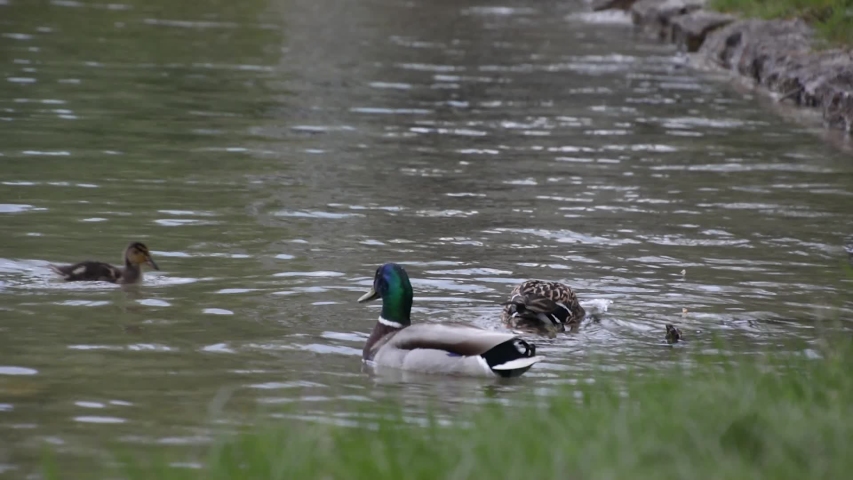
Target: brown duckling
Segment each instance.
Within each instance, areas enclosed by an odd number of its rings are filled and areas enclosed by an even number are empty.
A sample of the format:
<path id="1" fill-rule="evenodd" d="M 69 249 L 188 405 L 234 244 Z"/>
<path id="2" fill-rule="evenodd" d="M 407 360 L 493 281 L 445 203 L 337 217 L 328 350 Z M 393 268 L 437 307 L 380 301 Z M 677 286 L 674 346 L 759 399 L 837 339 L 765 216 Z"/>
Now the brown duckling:
<path id="1" fill-rule="evenodd" d="M 504 324 L 511 328 L 531 329 L 544 333 L 552 333 L 556 331 L 563 331 L 567 325 L 571 328 L 575 328 L 587 313 L 580 305 L 576 295 L 570 287 L 562 283 L 537 280 L 527 280 L 516 286 L 511 292 L 509 301 L 502 304 L 504 306 L 501 318 Z"/>
<path id="2" fill-rule="evenodd" d="M 103 281 L 120 284 L 131 284 L 141 282 L 143 277 L 141 265 L 147 264 L 156 270 L 160 269 L 152 258 L 148 247 L 140 242 L 133 242 L 126 249 L 124 253 L 124 267 L 120 268 L 106 263 L 94 261 L 85 261 L 70 265 L 59 266 L 55 265 L 48 265 L 54 272 L 60 275 L 67 281 Z"/>
<path id="3" fill-rule="evenodd" d="M 672 344 L 676 343 L 682 339 L 682 332 L 678 328 L 671 324 L 666 324 L 665 329 L 666 327 L 666 334 L 665 338 L 668 344 Z"/>

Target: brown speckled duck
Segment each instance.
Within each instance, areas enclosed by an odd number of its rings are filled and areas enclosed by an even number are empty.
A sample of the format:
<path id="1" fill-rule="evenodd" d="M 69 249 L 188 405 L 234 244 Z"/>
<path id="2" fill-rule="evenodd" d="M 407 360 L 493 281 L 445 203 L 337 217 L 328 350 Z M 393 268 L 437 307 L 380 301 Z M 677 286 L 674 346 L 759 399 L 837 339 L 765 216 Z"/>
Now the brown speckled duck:
<path id="1" fill-rule="evenodd" d="M 387 263 L 377 268 L 372 288 L 357 301 L 361 303 L 382 298 L 381 314 L 363 350 L 363 361 L 377 368 L 389 368 L 431 374 L 494 377 L 516 377 L 524 373 L 542 358 L 536 356 L 536 347 L 514 334 L 484 329 L 457 323 L 421 323 L 412 325 L 410 317 L 413 298 L 413 291 L 406 271 L 399 264 Z"/>
<path id="2" fill-rule="evenodd" d="M 576 295 L 570 287 L 562 283 L 537 280 L 527 280 L 516 286 L 510 294 L 510 300 L 502 304 L 504 306 L 501 317 L 504 324 L 511 328 L 537 331 L 541 333 L 551 333 L 565 330 L 565 326 L 572 328 L 576 327 L 584 317 L 586 313 L 579 303 Z"/>
<path id="3" fill-rule="evenodd" d="M 156 270 L 160 269 L 152 258 L 148 247 L 140 242 L 133 242 L 126 249 L 124 253 L 124 267 L 120 268 L 106 263 L 94 261 L 85 261 L 70 265 L 59 266 L 55 265 L 48 265 L 54 272 L 60 275 L 67 281 L 102 281 L 120 284 L 131 284 L 141 282 L 143 277 L 141 264 L 147 264 Z"/>

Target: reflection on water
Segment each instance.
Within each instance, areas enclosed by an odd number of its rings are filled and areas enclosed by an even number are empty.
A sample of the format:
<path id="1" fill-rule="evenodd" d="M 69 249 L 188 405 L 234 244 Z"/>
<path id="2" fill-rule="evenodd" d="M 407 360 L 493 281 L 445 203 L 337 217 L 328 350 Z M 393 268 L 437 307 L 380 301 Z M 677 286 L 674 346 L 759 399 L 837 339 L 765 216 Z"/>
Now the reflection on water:
<path id="1" fill-rule="evenodd" d="M 803 353 L 830 321 L 852 313 L 841 268 L 852 223 L 853 165 L 799 127 L 775 118 L 752 99 L 687 68 L 670 48 L 636 39 L 622 18 L 582 14 L 582 2 L 349 2 L 266 0 L 184 3 L 130 1 L 118 5 L 88 1 L 24 2 L 1 2 L 4 89 L 0 90 L 0 217 L 4 239 L 0 255 L 0 430 L 13 449 L 0 468 L 14 476 L 32 471 L 45 442 L 72 464 L 99 457 L 109 442 L 190 447 L 210 441 L 217 426 L 251 421 L 257 414 L 349 425 L 366 404 L 379 416 L 383 399 L 402 399 L 412 422 L 437 403 L 442 416 L 465 404 L 520 401 L 519 391 L 548 395 L 557 386 L 594 381 L 596 363 L 608 370 L 660 368 L 683 360 L 682 351 L 752 353 L 782 349 Z M 530 277 L 567 281 L 576 288 L 590 316 L 576 334 L 536 340 L 546 359 L 518 381 L 452 380 L 400 373 L 373 375 L 360 364 L 359 354 L 379 307 L 355 304 L 384 260 L 404 263 L 414 281 L 416 321 L 459 321 L 499 329 L 499 304 L 515 283 Z M 60 283 L 51 275 L 47 263 L 94 259 L 116 262 L 131 239 L 149 244 L 163 271 L 147 273 L 143 287 Z M 680 325 L 688 341 L 674 349 L 662 344 L 665 322 Z"/>

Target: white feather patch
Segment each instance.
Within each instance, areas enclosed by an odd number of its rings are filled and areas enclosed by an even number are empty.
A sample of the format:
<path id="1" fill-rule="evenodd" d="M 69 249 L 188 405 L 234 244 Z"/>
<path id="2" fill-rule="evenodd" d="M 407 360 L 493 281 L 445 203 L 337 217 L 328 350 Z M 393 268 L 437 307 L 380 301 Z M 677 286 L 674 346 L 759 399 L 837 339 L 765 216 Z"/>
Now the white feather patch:
<path id="1" fill-rule="evenodd" d="M 490 375 L 495 376 L 497 375 L 488 364 L 486 360 L 481 356 L 477 356 L 478 363 L 479 363 L 486 373 Z"/>
<path id="2" fill-rule="evenodd" d="M 491 367 L 492 370 L 515 370 L 529 367 L 534 364 L 544 359 L 538 355 L 533 357 L 524 357 L 513 360 Z"/>
<path id="3" fill-rule="evenodd" d="M 75 269 L 74 269 L 72 273 L 75 275 L 78 275 L 83 273 L 86 271 L 86 267 L 85 266 L 81 266 Z"/>
<path id="4" fill-rule="evenodd" d="M 381 315 L 378 319 L 379 323 L 380 323 L 387 326 L 398 329 L 402 329 L 403 325 L 397 322 L 392 321 L 384 318 Z"/>

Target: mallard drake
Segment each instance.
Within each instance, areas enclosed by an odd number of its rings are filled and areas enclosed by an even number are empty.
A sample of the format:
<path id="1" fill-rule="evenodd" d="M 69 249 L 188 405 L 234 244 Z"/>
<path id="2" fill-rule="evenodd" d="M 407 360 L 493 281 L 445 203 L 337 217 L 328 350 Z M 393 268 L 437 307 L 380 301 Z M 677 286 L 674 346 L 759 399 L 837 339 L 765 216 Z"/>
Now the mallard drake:
<path id="1" fill-rule="evenodd" d="M 509 328 L 530 329 L 542 332 L 564 331 L 565 325 L 576 327 L 587 313 L 580 305 L 576 295 L 570 287 L 562 283 L 537 280 L 527 280 L 518 285 L 512 290 L 509 301 L 503 303 L 502 320 Z"/>
<path id="2" fill-rule="evenodd" d="M 666 324 L 665 329 L 666 327 L 666 333 L 665 338 L 667 343 L 672 344 L 676 343 L 682 339 L 682 332 L 678 328 L 671 324 Z"/>
<path id="3" fill-rule="evenodd" d="M 410 317 L 413 300 L 413 290 L 404 267 L 394 263 L 386 263 L 376 270 L 372 288 L 357 301 L 362 303 L 382 298 L 381 314 L 363 350 L 363 361 L 378 368 L 384 367 L 424 373 L 452 375 L 499 377 L 515 377 L 521 375 L 543 358 L 536 356 L 536 347 L 513 334 L 488 330 L 462 324 L 444 323 L 423 323 L 412 325 Z"/>
<path id="4" fill-rule="evenodd" d="M 131 284 L 140 282 L 143 276 L 141 266 L 143 264 L 147 264 L 156 270 L 160 269 L 153 259 L 147 246 L 140 242 L 132 242 L 124 251 L 124 267 L 120 268 L 106 263 L 94 261 L 85 261 L 70 265 L 59 266 L 55 265 L 48 265 L 54 272 L 60 275 L 67 281 L 103 281 L 121 284 Z"/>

